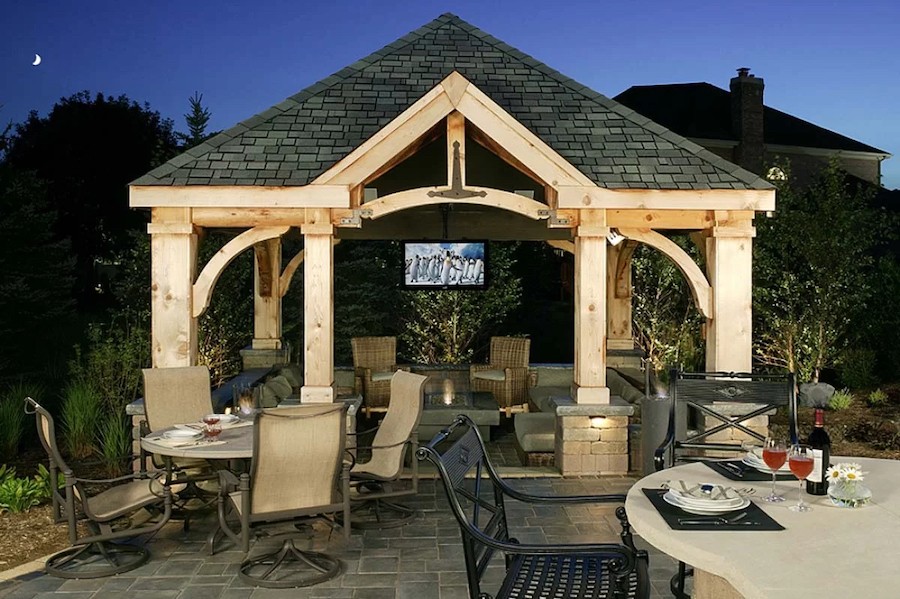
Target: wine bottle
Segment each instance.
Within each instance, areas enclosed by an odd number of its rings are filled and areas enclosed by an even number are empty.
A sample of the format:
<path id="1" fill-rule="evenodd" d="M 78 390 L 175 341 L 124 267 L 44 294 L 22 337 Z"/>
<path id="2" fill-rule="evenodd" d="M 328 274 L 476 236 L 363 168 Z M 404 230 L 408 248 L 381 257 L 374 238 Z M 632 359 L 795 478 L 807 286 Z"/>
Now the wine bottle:
<path id="1" fill-rule="evenodd" d="M 808 438 L 808 443 L 813 450 L 814 466 L 813 471 L 806 480 L 806 492 L 812 495 L 825 495 L 827 491 L 827 469 L 830 465 L 830 452 L 831 442 L 828 434 L 824 427 L 824 410 L 818 407 L 815 411 L 815 422 L 814 427 Z"/>

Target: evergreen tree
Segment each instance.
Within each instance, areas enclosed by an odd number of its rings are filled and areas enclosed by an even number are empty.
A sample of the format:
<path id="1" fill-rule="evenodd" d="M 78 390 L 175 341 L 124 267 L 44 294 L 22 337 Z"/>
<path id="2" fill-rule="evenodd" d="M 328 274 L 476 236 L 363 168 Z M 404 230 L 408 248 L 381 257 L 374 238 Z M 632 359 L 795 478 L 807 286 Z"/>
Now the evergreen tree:
<path id="1" fill-rule="evenodd" d="M 188 98 L 190 106 L 190 111 L 184 115 L 185 120 L 188 127 L 188 133 L 179 133 L 178 136 L 184 145 L 184 149 L 189 149 L 198 145 L 206 140 L 214 134 L 207 135 L 206 131 L 211 115 L 210 111 L 202 104 L 203 95 L 195 91 L 194 95 Z"/>

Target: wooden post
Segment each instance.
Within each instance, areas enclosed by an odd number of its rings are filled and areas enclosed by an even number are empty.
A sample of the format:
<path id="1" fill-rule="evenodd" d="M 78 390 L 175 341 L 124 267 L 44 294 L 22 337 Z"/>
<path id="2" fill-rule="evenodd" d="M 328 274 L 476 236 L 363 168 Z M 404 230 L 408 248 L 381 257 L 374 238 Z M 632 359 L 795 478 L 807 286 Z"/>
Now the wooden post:
<path id="1" fill-rule="evenodd" d="M 191 208 L 153 208 L 148 232 L 151 236 L 151 358 L 153 367 L 173 367 L 196 365 L 198 348 L 197 319 L 192 316 L 192 296 L 197 260 L 197 238 L 191 220 Z"/>
<path id="2" fill-rule="evenodd" d="M 634 346 L 632 319 L 632 292 L 631 288 L 632 274 L 631 259 L 636 243 L 625 241 L 617 245 L 610 245 L 607 250 L 607 323 L 607 345 L 608 349 L 633 350 Z"/>
<path id="3" fill-rule="evenodd" d="M 712 290 L 712 318 L 707 321 L 706 346 L 706 370 L 712 372 L 718 371 L 750 372 L 752 368 L 752 238 L 756 235 L 751 220 L 737 223 L 715 226 L 708 230 L 706 242 L 707 272 Z"/>
<path id="4" fill-rule="evenodd" d="M 330 211 L 326 209 L 308 209 L 306 223 L 300 227 L 304 237 L 304 384 L 301 390 L 301 403 L 326 403 L 334 401 L 333 370 L 333 230 L 330 217 Z"/>
<path id="5" fill-rule="evenodd" d="M 252 349 L 280 349 L 282 345 L 282 311 L 280 283 L 282 246 L 280 238 L 264 240 L 254 246 L 254 337 L 252 343 Z"/>
<path id="6" fill-rule="evenodd" d="M 582 210 L 575 238 L 575 298 L 574 303 L 575 333 L 574 380 L 573 396 L 578 403 L 610 403 L 609 390 L 606 386 L 606 308 L 607 298 L 606 294 L 607 236 L 609 230 L 606 225 L 605 210 Z"/>

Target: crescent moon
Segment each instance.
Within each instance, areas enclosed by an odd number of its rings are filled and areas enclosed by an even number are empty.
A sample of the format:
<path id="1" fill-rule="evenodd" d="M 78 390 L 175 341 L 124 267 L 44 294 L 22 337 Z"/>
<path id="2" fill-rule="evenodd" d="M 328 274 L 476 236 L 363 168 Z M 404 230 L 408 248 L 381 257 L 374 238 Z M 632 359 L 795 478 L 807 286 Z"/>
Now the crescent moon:
<path id="1" fill-rule="evenodd" d="M 41 56 L 39 54 L 35 54 L 35 56 L 34 60 L 32 64 L 34 66 L 36 66 L 40 64 L 42 60 Z"/>

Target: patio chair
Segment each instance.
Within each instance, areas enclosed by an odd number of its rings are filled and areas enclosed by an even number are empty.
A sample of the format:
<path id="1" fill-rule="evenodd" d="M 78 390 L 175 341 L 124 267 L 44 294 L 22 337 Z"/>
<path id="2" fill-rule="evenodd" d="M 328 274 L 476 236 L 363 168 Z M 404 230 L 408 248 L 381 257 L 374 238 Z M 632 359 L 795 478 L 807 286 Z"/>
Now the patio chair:
<path id="1" fill-rule="evenodd" d="M 367 462 L 355 464 L 350 471 L 351 487 L 357 492 L 352 496 L 353 528 L 390 528 L 400 526 L 410 521 L 415 515 L 414 509 L 394 501 L 396 498 L 415 495 L 418 491 L 418 460 L 412 460 L 412 477 L 408 484 L 401 482 L 400 477 L 403 470 L 408 447 L 413 455 L 418 447 L 417 429 L 423 412 L 424 388 L 427 377 L 403 371 L 396 371 L 391 378 L 391 399 L 386 415 L 378 427 L 371 446 L 371 457 Z M 368 449 L 359 445 L 356 451 Z"/>
<path id="2" fill-rule="evenodd" d="M 615 597 L 649 598 L 648 555 L 635 548 L 624 506 L 619 506 L 615 513 L 621 524 L 620 543 L 566 544 L 520 543 L 510 536 L 505 508 L 505 498 L 538 505 L 563 504 L 625 503 L 625 495 L 569 496 L 542 496 L 527 494 L 512 488 L 498 476 L 485 451 L 484 443 L 474 423 L 466 415 L 458 415 L 450 426 L 417 451 L 417 459 L 430 461 L 437 469 L 453 513 L 461 530 L 470 599 Z M 497 594 L 491 595 L 481 589 L 482 579 L 496 551 L 505 554 L 506 573 Z M 440 449 L 455 432 L 463 434 L 448 446 Z"/>
<path id="3" fill-rule="evenodd" d="M 657 471 L 670 467 L 679 462 L 719 459 L 730 456 L 739 457 L 746 452 L 741 442 L 716 442 L 725 433 L 736 431 L 743 438 L 764 441 L 765 436 L 749 427 L 748 423 L 752 418 L 769 413 L 780 407 L 788 408 L 788 433 L 790 444 L 798 442 L 797 403 L 794 374 L 728 373 L 691 373 L 671 369 L 669 384 L 669 416 L 666 437 L 654 452 L 654 466 Z M 670 580 L 670 590 L 677 599 L 689 599 L 690 595 L 685 592 L 686 578 L 692 576 L 694 570 L 679 561 L 677 574 Z M 703 431 L 692 430 L 691 419 L 704 418 Z M 735 403 L 744 405 L 733 415 Z"/>
<path id="4" fill-rule="evenodd" d="M 351 344 L 355 374 L 355 392 L 363 396 L 363 409 L 367 416 L 372 412 L 383 412 L 387 410 L 390 399 L 391 387 L 391 377 L 398 368 L 396 364 L 396 337 L 390 336 L 378 337 L 355 337 L 351 339 Z"/>
<path id="5" fill-rule="evenodd" d="M 63 490 L 53 489 L 54 503 L 60 506 L 68 527 L 69 540 L 72 546 L 47 558 L 44 570 L 50 575 L 62 578 L 99 578 L 128 572 L 146 563 L 150 556 L 149 550 L 141 546 L 114 542 L 158 531 L 170 518 L 172 511 L 172 489 L 153 478 L 138 478 L 133 474 L 112 479 L 96 480 L 77 477 L 62 457 L 57 444 L 54 421 L 51 415 L 31 397 L 24 399 L 26 413 L 35 414 L 38 437 L 49 458 L 51 481 L 56 481 L 57 471 L 63 474 L 66 483 Z M 145 520 L 137 526 L 125 525 L 125 518 L 143 510 L 156 511 L 157 521 L 149 523 Z M 114 485 L 95 495 L 89 495 L 86 484 Z M 88 536 L 79 536 L 79 513 L 86 517 Z"/>
<path id="6" fill-rule="evenodd" d="M 332 556 L 318 552 L 298 549 L 294 544 L 299 532 L 292 526 L 286 534 L 269 535 L 276 544 L 276 550 L 250 554 L 250 539 L 253 534 L 264 536 L 271 525 L 286 522 L 294 524 L 337 512 L 342 512 L 344 538 L 348 541 L 350 528 L 349 477 L 350 464 L 344 460 L 346 404 L 335 404 L 319 404 L 264 410 L 257 415 L 254 430 L 253 453 L 250 471 L 237 477 L 228 471 L 221 471 L 218 504 L 218 522 L 222 532 L 235 543 L 245 555 L 239 569 L 240 578 L 251 584 L 271 588 L 288 588 L 310 586 L 332 578 L 341 571 L 341 562 Z M 228 518 L 234 514 L 238 519 L 238 528 L 234 530 Z"/>
<path id="7" fill-rule="evenodd" d="M 528 412 L 527 380 L 530 355 L 530 339 L 515 337 L 492 337 L 490 343 L 490 352 L 487 364 L 470 365 L 470 383 L 472 391 L 484 391 L 492 393 L 499 407 L 508 416 L 514 412 Z"/>

